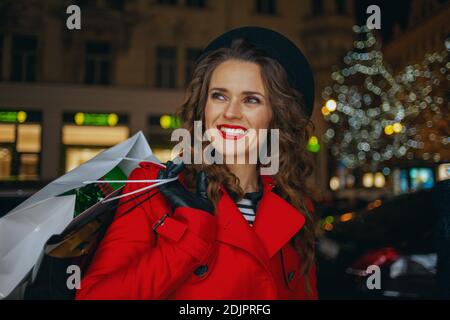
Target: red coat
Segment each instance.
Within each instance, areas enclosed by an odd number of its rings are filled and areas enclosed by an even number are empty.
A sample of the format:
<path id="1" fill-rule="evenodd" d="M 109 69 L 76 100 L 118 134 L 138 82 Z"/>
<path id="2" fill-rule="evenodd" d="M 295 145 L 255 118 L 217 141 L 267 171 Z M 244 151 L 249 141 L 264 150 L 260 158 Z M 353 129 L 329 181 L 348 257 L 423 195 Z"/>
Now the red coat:
<path id="1" fill-rule="evenodd" d="M 114 220 L 97 250 L 93 260 L 81 282 L 81 288 L 77 292 L 76 299 L 284 299 L 317 299 L 315 267 L 311 270 L 308 276 L 312 292 L 305 290 L 305 277 L 300 274 L 301 259 L 289 241 L 305 224 L 305 217 L 287 202 L 273 192 L 274 182 L 270 177 L 262 176 L 264 188 L 253 227 L 249 225 L 229 195 L 221 188 L 222 195 L 217 207 L 215 216 L 190 208 L 178 208 L 172 214 L 169 204 L 161 193 L 128 213 L 122 214 L 143 197 L 131 201 L 119 207 Z M 159 170 L 158 165 L 144 162 L 130 174 L 129 179 L 155 179 Z M 166 213 L 171 213 L 157 229 L 157 237 L 152 230 L 152 225 Z M 142 188 L 145 184 L 126 184 L 124 192 Z M 313 210 L 312 204 L 308 202 L 309 209 Z M 127 201 L 126 197 L 121 199 L 121 203 Z"/>

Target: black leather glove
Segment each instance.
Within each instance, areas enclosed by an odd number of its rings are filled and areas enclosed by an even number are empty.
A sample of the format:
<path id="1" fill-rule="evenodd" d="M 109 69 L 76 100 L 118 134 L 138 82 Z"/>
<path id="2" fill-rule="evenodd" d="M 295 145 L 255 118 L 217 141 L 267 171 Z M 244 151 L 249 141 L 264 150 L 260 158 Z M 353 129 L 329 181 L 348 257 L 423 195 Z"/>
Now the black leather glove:
<path id="1" fill-rule="evenodd" d="M 207 185 L 206 173 L 202 171 L 197 174 L 196 189 L 196 193 L 193 193 L 188 190 L 177 180 L 162 185 L 158 187 L 162 194 L 168 199 L 174 210 L 179 207 L 184 207 L 193 208 L 205 211 L 214 216 L 214 206 L 210 199 L 208 199 L 206 191 Z M 184 168 L 184 163 L 175 164 L 169 160 L 166 165 L 166 169 L 162 169 L 158 174 L 158 179 L 164 179 L 176 177 Z"/>

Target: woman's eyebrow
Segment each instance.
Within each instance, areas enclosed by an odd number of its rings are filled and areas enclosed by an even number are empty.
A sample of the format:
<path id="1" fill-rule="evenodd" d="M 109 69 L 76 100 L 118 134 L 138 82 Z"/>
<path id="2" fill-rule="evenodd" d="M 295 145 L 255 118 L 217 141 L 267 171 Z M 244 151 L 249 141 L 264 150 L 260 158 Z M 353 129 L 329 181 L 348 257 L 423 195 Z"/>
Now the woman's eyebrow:
<path id="1" fill-rule="evenodd" d="M 264 98 L 266 97 L 261 93 L 257 91 L 243 91 L 242 94 L 247 95 L 252 95 L 256 94 L 262 96 Z M 211 88 L 210 91 L 217 90 L 215 91 L 225 92 L 225 93 L 229 92 L 226 88 L 222 88 L 216 87 L 215 88 Z"/>
<path id="2" fill-rule="evenodd" d="M 215 91 L 227 92 L 229 91 L 225 88 L 221 88 L 215 87 L 216 88 L 211 88 L 210 91 L 217 90 Z"/>
<path id="3" fill-rule="evenodd" d="M 266 97 L 261 93 L 257 91 L 244 91 L 243 94 L 246 95 L 252 95 L 256 94 L 262 96 L 264 98 Z"/>

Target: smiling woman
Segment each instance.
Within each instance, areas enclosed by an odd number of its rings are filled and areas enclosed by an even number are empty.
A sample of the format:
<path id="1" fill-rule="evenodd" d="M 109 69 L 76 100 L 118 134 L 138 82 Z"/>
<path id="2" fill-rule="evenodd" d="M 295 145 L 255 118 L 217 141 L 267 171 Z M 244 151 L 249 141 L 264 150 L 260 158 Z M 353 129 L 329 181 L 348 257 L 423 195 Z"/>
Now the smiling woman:
<path id="1" fill-rule="evenodd" d="M 219 130 L 220 134 L 212 143 L 216 151 L 221 154 L 232 153 L 240 154 L 244 153 L 247 154 L 251 151 L 250 148 L 255 148 L 257 144 L 251 141 L 246 144 L 237 144 L 237 149 L 236 151 L 233 144 L 227 144 L 228 140 L 234 141 L 243 138 L 250 128 L 257 131 L 261 129 L 268 129 L 272 114 L 270 102 L 265 99 L 265 89 L 259 65 L 252 63 L 239 60 L 229 60 L 219 65 L 214 71 L 212 75 L 208 97 L 205 109 L 205 124 L 206 130 L 215 128 Z M 256 138 L 259 136 L 255 135 L 252 137 Z"/>
<path id="2" fill-rule="evenodd" d="M 282 35 L 264 28 L 246 27 L 230 31 L 212 42 L 198 60 L 179 115 L 190 137 L 196 136 L 196 126 L 200 121 L 204 129 L 216 132 L 200 145 L 200 154 L 212 145 L 214 153 L 225 155 L 248 154 L 265 142 L 259 135 L 249 136 L 251 131 L 278 130 L 279 170 L 273 175 L 264 174 L 264 163 L 259 157 L 255 163 L 199 163 L 193 160 L 186 164 L 178 161 L 168 162 L 164 167 L 143 161 L 128 179 L 135 180 L 180 178 L 159 187 L 159 191 L 143 202 L 131 197 L 122 198 L 115 218 L 98 249 L 77 293 L 79 299 L 317 299 L 316 282 L 312 190 L 305 184 L 313 166 L 306 149 L 312 126 L 310 119 L 314 94 L 312 75 L 307 61 L 295 45 Z M 138 183 L 126 185 L 123 192 L 128 193 L 143 186 Z M 248 139 L 250 143 L 238 145 L 234 150 L 234 142 Z M 275 152 L 271 144 L 266 144 L 270 152 Z M 189 157 L 196 157 L 195 150 Z"/>

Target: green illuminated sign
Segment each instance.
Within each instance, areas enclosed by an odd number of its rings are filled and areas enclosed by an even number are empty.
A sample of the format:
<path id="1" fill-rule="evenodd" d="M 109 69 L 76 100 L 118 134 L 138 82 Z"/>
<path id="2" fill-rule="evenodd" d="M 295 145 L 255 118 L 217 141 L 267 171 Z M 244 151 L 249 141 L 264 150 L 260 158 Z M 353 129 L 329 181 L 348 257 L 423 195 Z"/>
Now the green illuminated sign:
<path id="1" fill-rule="evenodd" d="M 181 122 L 179 118 L 174 116 L 166 115 L 162 115 L 160 118 L 160 126 L 165 129 L 173 129 L 178 128 L 181 126 Z"/>
<path id="2" fill-rule="evenodd" d="M 320 150 L 320 144 L 317 137 L 315 136 L 311 136 L 309 140 L 307 146 L 307 150 L 312 153 L 318 153 Z"/>
<path id="3" fill-rule="evenodd" d="M 75 124 L 82 126 L 82 125 L 87 126 L 116 126 L 119 120 L 119 119 L 118 115 L 114 113 L 107 114 L 87 113 L 79 112 L 74 115 L 74 120 Z"/>
<path id="4" fill-rule="evenodd" d="M 23 111 L 0 111 L 0 122 L 18 123 L 22 123 L 26 121 L 27 117 L 27 113 Z"/>

